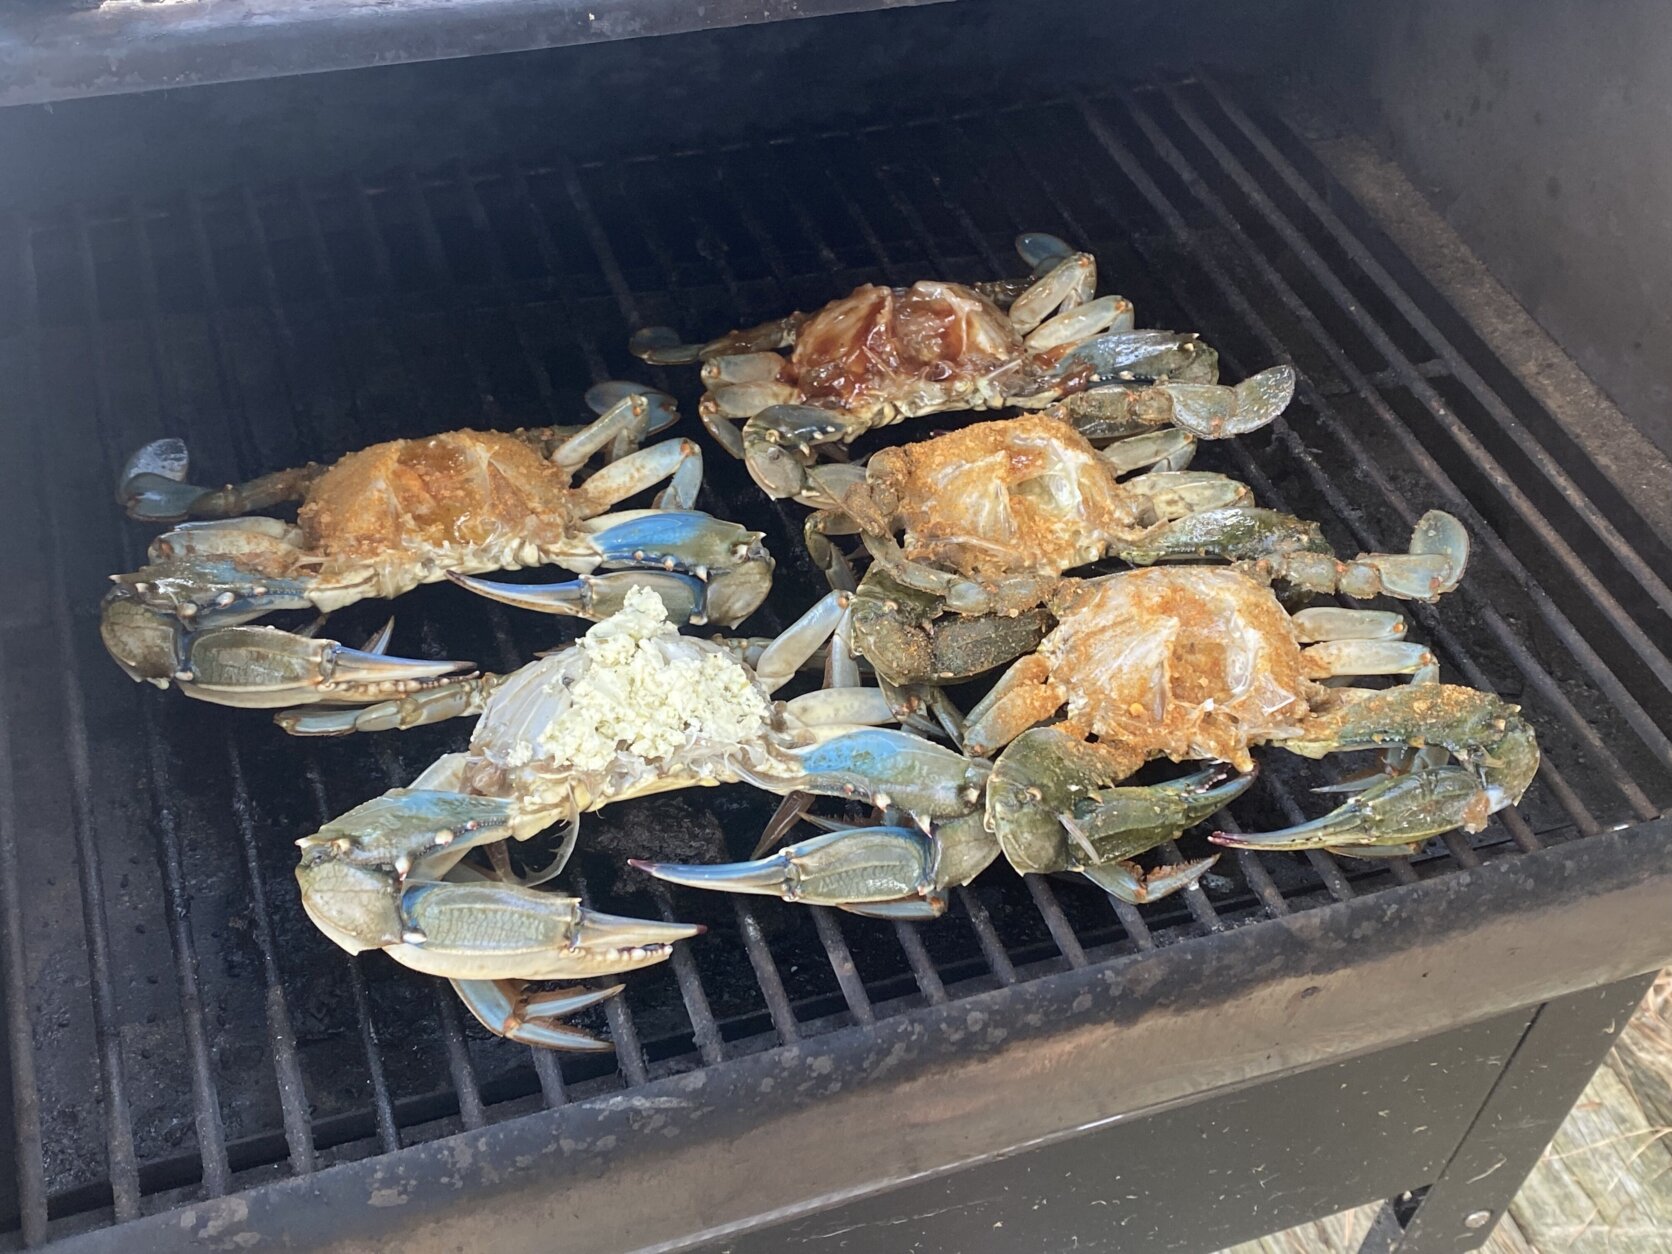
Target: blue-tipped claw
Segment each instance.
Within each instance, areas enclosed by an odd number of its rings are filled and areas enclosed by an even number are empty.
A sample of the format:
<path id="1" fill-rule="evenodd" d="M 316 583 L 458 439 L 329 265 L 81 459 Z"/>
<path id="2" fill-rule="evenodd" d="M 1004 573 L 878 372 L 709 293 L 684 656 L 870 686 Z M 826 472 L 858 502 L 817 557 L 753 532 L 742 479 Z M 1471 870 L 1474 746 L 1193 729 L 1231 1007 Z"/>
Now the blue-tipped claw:
<path id="1" fill-rule="evenodd" d="M 518 584 L 487 580 L 450 571 L 446 575 L 453 583 L 488 599 L 534 612 L 587 618 L 597 620 L 617 612 L 624 606 L 627 594 L 636 587 L 647 587 L 656 593 L 666 607 L 670 621 L 700 624 L 706 621 L 708 585 L 697 577 L 674 572 L 626 570 L 557 583 L 539 584 Z"/>
<path id="2" fill-rule="evenodd" d="M 844 907 L 925 901 L 934 890 L 935 842 L 913 829 L 895 826 L 847 828 L 786 847 L 771 856 L 745 862 L 713 865 L 662 863 L 633 859 L 628 864 L 661 880 L 692 888 L 780 897 L 784 901 Z"/>

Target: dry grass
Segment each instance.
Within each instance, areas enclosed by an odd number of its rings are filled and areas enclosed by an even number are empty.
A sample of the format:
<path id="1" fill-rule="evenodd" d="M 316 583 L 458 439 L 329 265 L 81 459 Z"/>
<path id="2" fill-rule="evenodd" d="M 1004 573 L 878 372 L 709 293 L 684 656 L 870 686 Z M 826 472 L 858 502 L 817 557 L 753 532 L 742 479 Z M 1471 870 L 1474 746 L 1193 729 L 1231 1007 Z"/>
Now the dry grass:
<path id="1" fill-rule="evenodd" d="M 1605 1063 L 1590 1083 L 1484 1249 L 1493 1254 L 1672 1254 L 1672 968 L 1662 973 Z M 1225 1254 L 1356 1254 L 1376 1211 L 1370 1206 L 1240 1246 Z"/>

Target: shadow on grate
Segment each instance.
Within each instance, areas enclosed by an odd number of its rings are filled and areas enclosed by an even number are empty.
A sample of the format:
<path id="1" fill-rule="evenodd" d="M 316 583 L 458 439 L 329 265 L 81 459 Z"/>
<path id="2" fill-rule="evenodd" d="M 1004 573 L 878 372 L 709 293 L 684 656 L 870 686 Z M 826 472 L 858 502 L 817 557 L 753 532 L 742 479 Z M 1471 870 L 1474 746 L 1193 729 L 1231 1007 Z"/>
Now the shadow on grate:
<path id="1" fill-rule="evenodd" d="M 48 1227 L 87 1227 L 468 1128 L 991 988 L 1433 876 L 1655 815 L 1672 793 L 1672 665 L 1658 648 L 1672 603 L 1639 524 L 1554 435 L 1554 425 L 1280 128 L 1210 83 L 934 118 L 724 149 L 586 164 L 470 165 L 67 210 L 8 222 L 0 233 L 0 442 L 31 488 L 0 500 L 0 521 L 22 553 L 0 621 L 0 903 L 13 1119 L 20 1151 L 15 1210 L 0 1223 L 34 1243 Z M 203 473 L 231 478 L 455 425 L 506 427 L 575 421 L 594 379 L 646 376 L 695 411 L 692 372 L 646 370 L 625 353 L 630 329 L 661 321 L 702 336 L 824 302 L 860 282 L 1015 274 L 1010 239 L 1021 229 L 1056 231 L 1097 253 L 1107 289 L 1134 299 L 1144 324 L 1201 330 L 1236 376 L 1291 359 L 1306 377 L 1292 412 L 1272 430 L 1204 450 L 1199 464 L 1247 479 L 1264 503 L 1318 519 L 1341 550 L 1396 548 L 1426 508 L 1459 512 L 1478 541 L 1464 589 L 1412 617 L 1452 678 L 1521 699 L 1546 748 L 1546 767 L 1523 803 L 1474 837 L 1449 836 L 1408 861 L 1237 853 L 1195 892 L 1139 910 L 1074 883 L 989 872 L 928 927 L 662 889 L 622 868 L 628 854 L 707 860 L 742 856 L 774 802 L 740 788 L 626 802 L 591 819 L 570 880 L 601 908 L 706 922 L 711 932 L 590 1016 L 617 1043 L 616 1055 L 558 1057 L 485 1036 L 440 986 L 381 959 L 349 960 L 309 926 L 296 900 L 292 840 L 463 742 L 458 726 L 324 744 L 285 740 L 264 719 L 139 690 L 107 662 L 94 629 L 105 574 L 139 565 L 147 537 L 119 518 L 108 488 L 129 448 L 165 433 L 188 437 Z M 395 607 L 404 647 L 508 669 L 575 633 L 442 588 L 421 589 Z M 799 510 L 763 502 L 739 467 L 713 455 L 703 507 L 764 529 L 781 568 L 773 604 L 749 628 L 776 632 L 822 588 L 800 545 Z M 1316 812 L 1317 765 L 1273 754 L 1258 786 L 1230 810 L 1231 824 L 1264 828 Z M 1160 855 L 1175 860 L 1206 848 L 1196 832 Z M 343 614 L 343 634 L 376 622 L 368 607 Z"/>

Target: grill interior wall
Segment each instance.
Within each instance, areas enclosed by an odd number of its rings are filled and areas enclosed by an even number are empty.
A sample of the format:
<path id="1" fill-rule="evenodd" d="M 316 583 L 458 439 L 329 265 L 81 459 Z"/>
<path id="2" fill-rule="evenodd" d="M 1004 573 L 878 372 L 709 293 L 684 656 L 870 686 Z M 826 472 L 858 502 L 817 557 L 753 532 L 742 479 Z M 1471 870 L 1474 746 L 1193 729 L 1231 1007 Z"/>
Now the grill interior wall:
<path id="1" fill-rule="evenodd" d="M 21 1154 L 5 1231 L 91 1225 L 599 1093 L 930 1002 L 1439 874 L 1655 813 L 1672 795 L 1672 689 L 1664 550 L 1583 465 L 1541 458 L 1555 425 L 1274 120 L 1210 84 L 966 111 L 746 144 L 570 164 L 559 152 L 72 204 L 0 222 L 0 443 L 15 479 L 0 504 L 8 555 L 0 633 L 0 885 L 11 1112 Z M 200 477 L 234 479 L 386 439 L 468 425 L 502 427 L 576 421 L 594 378 L 648 376 L 624 349 L 632 326 L 660 322 L 705 335 L 821 303 L 862 282 L 1014 274 L 1013 234 L 1052 230 L 1098 254 L 1104 289 L 1134 299 L 1142 324 L 1201 330 L 1237 378 L 1285 357 L 1306 372 L 1301 396 L 1278 428 L 1204 450 L 1197 464 L 1248 479 L 1263 502 L 1321 520 L 1338 550 L 1398 549 L 1425 508 L 1462 512 L 1477 544 L 1464 589 L 1411 617 L 1452 678 L 1520 699 L 1539 731 L 1549 764 L 1521 806 L 1475 837 L 1448 836 L 1415 861 L 1341 862 L 1326 854 L 1225 857 L 1204 892 L 1134 910 L 1073 882 L 1021 881 L 1000 867 L 957 896 L 951 917 L 921 928 L 681 892 L 659 895 L 621 866 L 628 853 L 712 859 L 745 853 L 772 804 L 741 788 L 618 806 L 588 820 L 573 882 L 602 907 L 708 922 L 712 931 L 597 1013 L 618 1055 L 556 1058 L 486 1037 L 440 986 L 375 955 L 351 961 L 311 929 L 295 899 L 292 840 L 461 743 L 463 725 L 324 743 L 286 740 L 258 713 L 228 711 L 131 685 L 102 653 L 95 616 L 107 573 L 139 566 L 149 532 L 121 519 L 110 492 L 121 459 L 146 439 L 184 434 Z M 439 587 L 398 602 L 396 650 L 510 667 L 574 633 Z M 799 510 L 770 507 L 712 445 L 705 509 L 764 528 L 781 570 L 772 604 L 749 629 L 773 632 L 820 591 L 799 544 Z M 1307 789 L 1333 771 L 1267 752 L 1262 782 L 1230 814 L 1251 829 L 1319 811 Z M 385 606 L 363 607 L 332 620 L 341 639 L 375 627 Z M 694 413 L 693 371 L 647 372 Z"/>

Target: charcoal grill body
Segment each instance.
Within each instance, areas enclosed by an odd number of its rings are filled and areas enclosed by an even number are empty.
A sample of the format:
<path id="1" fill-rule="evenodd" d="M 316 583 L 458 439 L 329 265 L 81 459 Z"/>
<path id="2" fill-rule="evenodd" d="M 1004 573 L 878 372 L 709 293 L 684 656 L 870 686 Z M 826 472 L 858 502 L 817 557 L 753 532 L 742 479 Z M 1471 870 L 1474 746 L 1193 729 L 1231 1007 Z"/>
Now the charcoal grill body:
<path id="1" fill-rule="evenodd" d="M 0 113 L 0 230 L 0 463 L 28 470 L 0 502 L 6 596 L 0 631 L 0 992 L 4 994 L 0 1247 L 436 1249 L 1210 1250 L 1350 1206 L 1392 1198 L 1372 1242 L 1418 1252 L 1480 1244 L 1672 949 L 1672 663 L 1665 463 L 1488 282 L 1403 177 L 1280 74 L 1327 15 L 1304 2 L 1261 10 L 1133 3 L 1112 30 L 1098 6 L 962 3 L 481 58 L 469 54 L 657 32 L 691 10 L 621 2 L 597 30 L 572 6 L 391 4 L 378 48 L 339 35 L 366 5 L 251 0 L 273 31 L 259 42 L 226 6 L 123 6 L 83 14 L 45 1 L 0 35 L 1 96 L 61 102 Z M 740 788 L 621 805 L 591 822 L 574 881 L 601 908 L 706 921 L 712 931 L 594 1015 L 617 1055 L 558 1058 L 485 1037 L 440 987 L 374 955 L 349 961 L 308 926 L 294 894 L 291 840 L 457 746 L 458 727 L 321 745 L 282 739 L 263 719 L 132 686 L 99 649 L 94 612 L 107 572 L 136 566 L 147 535 L 117 518 L 109 482 L 133 445 L 185 434 L 205 475 L 235 477 L 445 427 L 572 422 L 594 377 L 645 377 L 695 405 L 692 372 L 648 371 L 625 354 L 629 330 L 656 321 L 707 334 L 824 302 L 863 282 L 1014 274 L 1011 235 L 1050 229 L 1088 247 L 1146 324 L 1201 330 L 1238 376 L 1288 358 L 1304 375 L 1295 407 L 1275 429 L 1204 450 L 1198 464 L 1246 478 L 1265 502 L 1319 519 L 1339 550 L 1395 548 L 1426 508 L 1459 512 L 1477 540 L 1465 587 L 1412 619 L 1451 677 L 1518 699 L 1539 731 L 1548 766 L 1519 807 L 1408 862 L 1233 854 L 1204 891 L 1134 910 L 1079 884 L 990 872 L 922 928 L 656 888 L 621 870 L 628 854 L 716 860 L 746 852 L 772 804 Z M 427 651 L 508 668 L 566 635 L 552 625 L 427 588 L 397 605 L 401 629 Z M 812 602 L 821 578 L 799 553 L 799 511 L 766 504 L 738 466 L 711 456 L 708 508 L 765 530 L 780 561 L 778 615 Z M 1231 818 L 1248 829 L 1290 822 L 1330 770 L 1276 754 Z M 313 77 L 265 78 L 278 71 L 454 55 L 463 59 Z M 1055 63 L 1063 29 L 1086 31 L 1087 55 Z M 745 16 L 710 5 L 707 27 Z"/>

